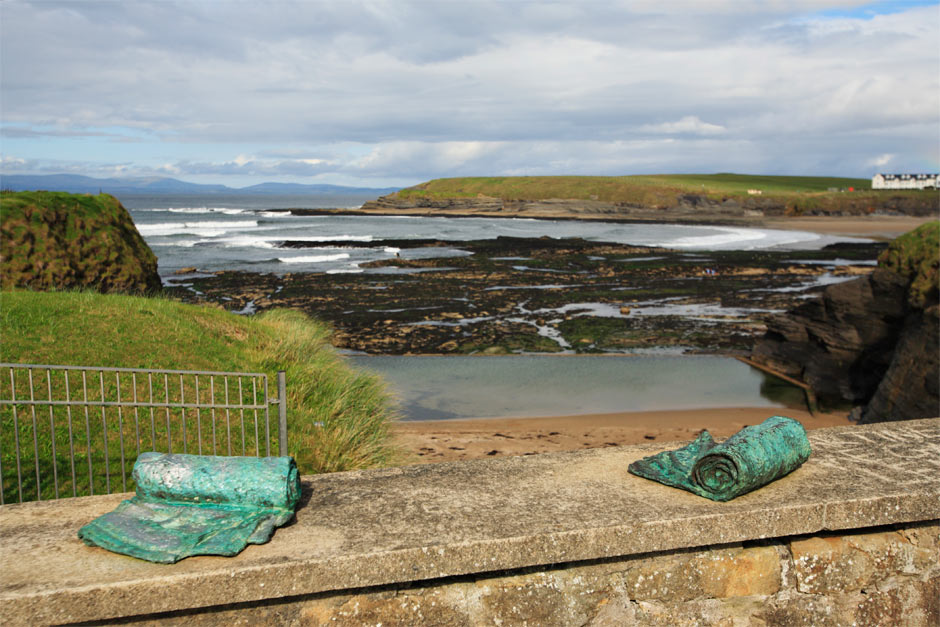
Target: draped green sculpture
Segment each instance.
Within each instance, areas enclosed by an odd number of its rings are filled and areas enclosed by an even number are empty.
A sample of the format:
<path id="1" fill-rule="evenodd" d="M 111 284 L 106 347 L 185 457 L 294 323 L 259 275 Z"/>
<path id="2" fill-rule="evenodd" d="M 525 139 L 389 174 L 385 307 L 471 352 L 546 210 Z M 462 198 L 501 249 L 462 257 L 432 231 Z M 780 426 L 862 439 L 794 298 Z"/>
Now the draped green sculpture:
<path id="1" fill-rule="evenodd" d="M 683 489 L 716 501 L 727 501 L 767 484 L 793 471 L 809 458 L 811 449 L 804 427 L 798 421 L 785 417 L 773 416 L 759 425 L 746 427 L 720 444 L 716 443 L 707 431 L 703 431 L 695 441 L 675 451 L 668 451 L 639 460 L 629 465 L 629 472 L 664 484 Z"/>
<path id="2" fill-rule="evenodd" d="M 142 453 L 135 464 L 133 474 L 137 487 L 135 496 L 81 528 L 77 534 L 86 544 L 154 562 L 171 563 L 192 555 L 237 555 L 247 544 L 267 543 L 276 528 L 290 521 L 300 497 L 300 481 L 296 465 L 292 457 L 225 457 L 176 454 Z"/>

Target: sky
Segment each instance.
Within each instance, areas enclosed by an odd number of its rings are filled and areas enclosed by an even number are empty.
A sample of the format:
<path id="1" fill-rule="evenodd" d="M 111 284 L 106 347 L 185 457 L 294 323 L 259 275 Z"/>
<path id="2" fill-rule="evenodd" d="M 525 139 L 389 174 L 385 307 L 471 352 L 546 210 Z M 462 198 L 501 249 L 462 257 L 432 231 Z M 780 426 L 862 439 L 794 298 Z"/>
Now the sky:
<path id="1" fill-rule="evenodd" d="M 97 177 L 167 177 L 239 187 L 266 181 L 372 186 L 407 186 L 438 177 L 578 174 L 735 173 L 871 177 L 876 172 L 937 172 L 940 168 L 940 7 L 937 0 L 573 0 L 567 1 L 397 0 L 263 1 L 1 0 L 0 5 L 0 156 L 3 174 L 71 173 Z"/>

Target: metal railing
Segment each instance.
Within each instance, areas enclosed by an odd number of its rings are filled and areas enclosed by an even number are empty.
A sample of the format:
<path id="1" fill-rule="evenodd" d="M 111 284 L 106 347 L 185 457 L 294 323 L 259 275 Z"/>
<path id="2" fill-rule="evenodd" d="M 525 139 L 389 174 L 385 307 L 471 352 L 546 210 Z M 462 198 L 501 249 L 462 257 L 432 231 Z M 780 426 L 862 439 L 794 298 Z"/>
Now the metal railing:
<path id="1" fill-rule="evenodd" d="M 165 370 L 1 363 L 0 374 L 0 503 L 110 493 L 119 483 L 122 493 L 131 489 L 129 471 L 141 451 L 175 452 L 234 456 L 269 456 L 275 441 L 280 455 L 287 455 L 286 410 L 286 387 L 284 371 L 277 373 L 277 398 L 270 397 L 267 374 L 255 373 Z M 278 404 L 277 424 L 272 434 L 269 406 Z"/>

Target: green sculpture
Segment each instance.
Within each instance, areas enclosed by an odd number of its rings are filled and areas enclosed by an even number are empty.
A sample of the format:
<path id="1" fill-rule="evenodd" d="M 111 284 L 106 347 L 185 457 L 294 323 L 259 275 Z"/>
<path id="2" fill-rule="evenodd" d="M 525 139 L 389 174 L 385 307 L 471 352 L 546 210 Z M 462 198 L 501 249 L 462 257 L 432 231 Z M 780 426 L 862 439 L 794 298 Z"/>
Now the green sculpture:
<path id="1" fill-rule="evenodd" d="M 296 465 L 292 457 L 225 457 L 151 453 L 140 454 L 132 473 L 137 485 L 135 497 L 122 503 L 115 509 L 80 528 L 78 535 L 86 544 L 154 562 L 173 563 L 192 555 L 236 555 L 248 545 L 268 542 L 275 528 L 289 522 L 300 497 L 300 481 Z"/>
<path id="2" fill-rule="evenodd" d="M 668 485 L 684 489 L 703 497 L 718 501 L 727 501 L 771 482 L 793 471 L 809 458 L 812 450 L 801 422 L 785 417 L 775 415 L 759 425 L 746 427 L 720 444 L 716 443 L 707 431 L 703 431 L 695 441 L 675 451 L 668 451 L 639 460 L 629 465 L 628 472 Z"/>

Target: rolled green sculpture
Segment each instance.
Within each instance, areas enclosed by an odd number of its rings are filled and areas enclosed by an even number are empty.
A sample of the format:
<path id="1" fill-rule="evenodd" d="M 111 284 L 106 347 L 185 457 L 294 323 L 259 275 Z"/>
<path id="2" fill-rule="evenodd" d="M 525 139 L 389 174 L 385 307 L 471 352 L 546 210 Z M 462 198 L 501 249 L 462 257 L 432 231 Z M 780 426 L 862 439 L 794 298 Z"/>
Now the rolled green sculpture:
<path id="1" fill-rule="evenodd" d="M 628 472 L 671 486 L 684 489 L 703 497 L 718 501 L 727 501 L 767 484 L 793 471 L 809 458 L 811 449 L 805 430 L 800 422 L 787 417 L 773 416 L 759 425 L 746 427 L 720 444 L 716 443 L 707 431 L 703 431 L 696 440 L 685 447 L 644 458 L 629 465 Z"/>
<path id="2" fill-rule="evenodd" d="M 292 457 L 227 457 L 152 453 L 141 453 L 134 467 L 133 476 L 137 485 L 135 497 L 123 502 L 114 510 L 83 526 L 77 534 L 86 544 L 154 562 L 173 563 L 192 555 L 236 555 L 248 544 L 260 544 L 268 541 L 276 528 L 289 521 L 299 500 L 301 490 L 298 470 Z"/>

